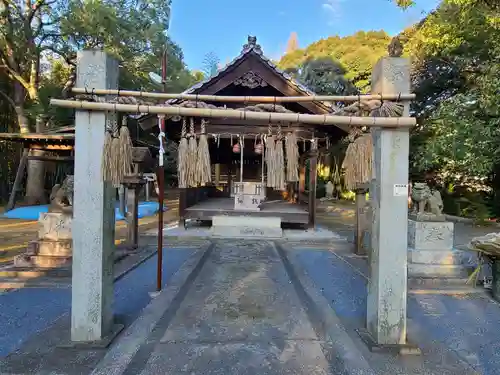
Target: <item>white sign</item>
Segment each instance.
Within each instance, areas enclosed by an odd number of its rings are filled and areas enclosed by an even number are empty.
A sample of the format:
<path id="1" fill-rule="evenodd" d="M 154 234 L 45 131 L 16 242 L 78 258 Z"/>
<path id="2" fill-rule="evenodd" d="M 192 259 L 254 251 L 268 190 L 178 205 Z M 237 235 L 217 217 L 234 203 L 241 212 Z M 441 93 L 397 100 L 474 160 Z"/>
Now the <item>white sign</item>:
<path id="1" fill-rule="evenodd" d="M 408 195 L 408 184 L 394 184 L 393 191 L 393 195 L 396 197 L 407 197 Z"/>

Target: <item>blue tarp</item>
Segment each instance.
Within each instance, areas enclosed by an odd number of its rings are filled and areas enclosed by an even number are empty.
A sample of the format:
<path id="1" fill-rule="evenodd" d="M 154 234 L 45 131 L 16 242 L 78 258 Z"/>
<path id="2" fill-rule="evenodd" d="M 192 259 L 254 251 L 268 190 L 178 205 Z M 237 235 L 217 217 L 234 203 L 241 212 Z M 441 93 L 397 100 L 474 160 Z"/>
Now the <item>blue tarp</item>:
<path id="1" fill-rule="evenodd" d="M 7 212 L 3 215 L 6 218 L 12 219 L 33 220 L 38 220 L 40 213 L 47 212 L 48 210 L 48 205 L 40 205 L 36 206 L 31 206 L 19 207 L 14 209 Z M 158 202 L 140 202 L 138 208 L 138 217 L 140 218 L 152 216 L 157 213 L 159 207 Z M 115 209 L 115 217 L 117 221 L 124 220 L 123 214 L 122 216 L 119 211 L 118 205 Z M 168 210 L 164 206 L 164 211 Z"/>

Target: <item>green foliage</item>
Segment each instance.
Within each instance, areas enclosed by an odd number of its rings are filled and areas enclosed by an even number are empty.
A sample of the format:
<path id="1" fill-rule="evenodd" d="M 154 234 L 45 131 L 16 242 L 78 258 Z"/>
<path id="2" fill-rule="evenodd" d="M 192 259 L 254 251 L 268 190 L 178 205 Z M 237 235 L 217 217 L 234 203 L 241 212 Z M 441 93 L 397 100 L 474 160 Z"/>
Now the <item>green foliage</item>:
<path id="1" fill-rule="evenodd" d="M 297 71 L 308 61 L 320 60 L 324 61 L 328 59 L 335 62 L 340 65 L 345 72 L 345 78 L 356 86 L 356 88 L 364 92 L 369 91 L 371 72 L 374 64 L 383 56 L 387 55 L 387 47 L 391 39 L 384 31 L 360 31 L 353 35 L 344 37 L 334 36 L 313 43 L 304 49 L 299 49 L 282 57 L 278 64 L 279 67 L 286 71 L 291 72 Z"/>
<path id="2" fill-rule="evenodd" d="M 103 49 L 121 62 L 120 87 L 126 89 L 154 89 L 154 84 L 149 80 L 148 71 L 159 71 L 161 58 L 166 48 L 168 58 L 167 71 L 167 88 L 172 91 L 181 91 L 193 84 L 196 78 L 185 68 L 181 48 L 166 36 L 169 22 L 171 0 L 29 0 L 25 3 L 17 2 L 4 2 L 4 7 L 0 7 L 1 16 L 8 22 L 0 22 L 0 63 L 6 66 L 11 84 L 20 83 L 27 94 L 27 101 L 23 105 L 32 122 L 41 115 L 51 117 L 53 123 L 68 122 L 68 118 L 60 113 L 55 113 L 47 106 L 48 96 L 59 96 L 63 86 L 69 75 L 68 63 L 73 63 L 76 51 L 83 49 Z M 48 58 L 50 65 L 50 74 L 42 75 L 39 68 L 39 62 Z"/>
<path id="3" fill-rule="evenodd" d="M 445 175 L 483 179 L 490 175 L 499 161 L 500 129 L 500 99 L 498 95 L 500 88 L 500 14 L 486 6 L 480 1 L 445 0 L 435 12 L 428 17 L 415 32 L 407 47 L 415 58 L 414 83 L 417 101 L 413 109 L 419 118 L 419 126 L 412 136 L 412 162 L 414 170 L 424 170 L 433 169 Z"/>

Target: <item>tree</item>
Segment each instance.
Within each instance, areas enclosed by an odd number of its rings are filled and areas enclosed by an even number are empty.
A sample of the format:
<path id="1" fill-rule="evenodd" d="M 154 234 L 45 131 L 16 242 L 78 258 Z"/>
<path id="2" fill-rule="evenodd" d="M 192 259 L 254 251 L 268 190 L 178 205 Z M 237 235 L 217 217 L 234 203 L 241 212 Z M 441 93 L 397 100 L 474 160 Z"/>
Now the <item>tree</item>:
<path id="1" fill-rule="evenodd" d="M 91 48 L 103 49 L 122 62 L 121 67 L 120 84 L 122 88 L 148 88 L 152 85 L 147 76 L 147 72 L 158 69 L 160 59 L 166 45 L 169 60 L 168 73 L 170 85 L 173 90 L 184 89 L 193 83 L 193 77 L 185 67 L 181 49 L 166 36 L 170 14 L 170 1 L 156 0 L 27 0 L 23 2 L 7 0 L 0 0 L 0 63 L 14 88 L 14 96 L 12 103 L 16 110 L 20 132 L 25 133 L 30 132 L 31 124 L 35 123 L 37 132 L 44 129 L 50 114 L 42 94 L 54 91 L 56 86 L 43 79 L 40 73 L 40 62 L 44 59 L 49 59 L 53 64 L 57 61 L 63 66 L 74 64 L 75 52 L 80 49 Z M 33 201 L 42 200 L 43 190 L 43 164 L 30 161 L 27 195 Z"/>
<path id="2" fill-rule="evenodd" d="M 500 144 L 500 138 L 496 130 L 499 121 L 498 98 L 494 93 L 500 90 L 499 72 L 500 30 L 497 23 L 500 19 L 500 13 L 479 1 L 445 0 L 420 26 L 411 39 L 407 47 L 415 58 L 414 77 L 414 84 L 417 100 L 413 108 L 419 117 L 419 126 L 412 136 L 413 167 L 418 170 L 434 168 L 442 173 L 484 178 L 489 175 L 498 161 L 497 149 Z"/>
<path id="3" fill-rule="evenodd" d="M 202 70 L 206 78 L 209 78 L 217 74 L 219 68 L 219 64 L 220 60 L 214 52 L 209 52 L 209 53 L 205 55 L 203 62 L 203 68 Z"/>
<path id="4" fill-rule="evenodd" d="M 346 71 L 341 64 L 328 57 L 308 60 L 301 66 L 298 72 L 297 79 L 319 95 L 348 95 L 357 93 L 356 87 L 345 77 Z"/>
<path id="5" fill-rule="evenodd" d="M 292 53 L 299 49 L 298 38 L 297 34 L 296 32 L 292 32 L 287 43 L 286 54 Z"/>

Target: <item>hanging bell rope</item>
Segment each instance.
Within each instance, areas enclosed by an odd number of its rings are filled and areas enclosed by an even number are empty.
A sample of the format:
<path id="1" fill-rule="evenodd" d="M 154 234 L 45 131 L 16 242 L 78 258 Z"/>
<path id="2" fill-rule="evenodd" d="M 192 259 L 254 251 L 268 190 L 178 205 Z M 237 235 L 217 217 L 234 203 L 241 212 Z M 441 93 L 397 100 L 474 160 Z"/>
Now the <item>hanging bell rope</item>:
<path id="1" fill-rule="evenodd" d="M 211 182 L 211 167 L 210 154 L 208 142 L 206 132 L 206 122 L 203 118 L 201 121 L 201 133 L 198 145 L 197 151 L 196 172 L 197 176 L 196 179 L 199 184 L 206 184 Z"/>
<path id="2" fill-rule="evenodd" d="M 285 143 L 286 149 L 286 166 L 287 168 L 286 181 L 291 182 L 295 182 L 299 181 L 299 175 L 298 171 L 299 167 L 299 156 L 300 158 L 298 147 L 298 141 L 295 132 L 290 132 L 286 137 Z"/>
<path id="3" fill-rule="evenodd" d="M 188 143 L 188 158 L 187 181 L 187 185 L 190 187 L 197 187 L 198 185 L 196 169 L 197 157 L 197 142 L 196 138 L 194 122 L 194 118 L 190 118 L 189 140 Z"/>
<path id="4" fill-rule="evenodd" d="M 179 143 L 178 152 L 178 162 L 177 166 L 178 172 L 178 184 L 179 188 L 188 188 L 188 176 L 187 178 L 188 173 L 189 159 L 188 142 L 186 134 L 187 128 L 186 118 L 183 116 L 182 122 L 181 135 L 181 139 Z"/>

